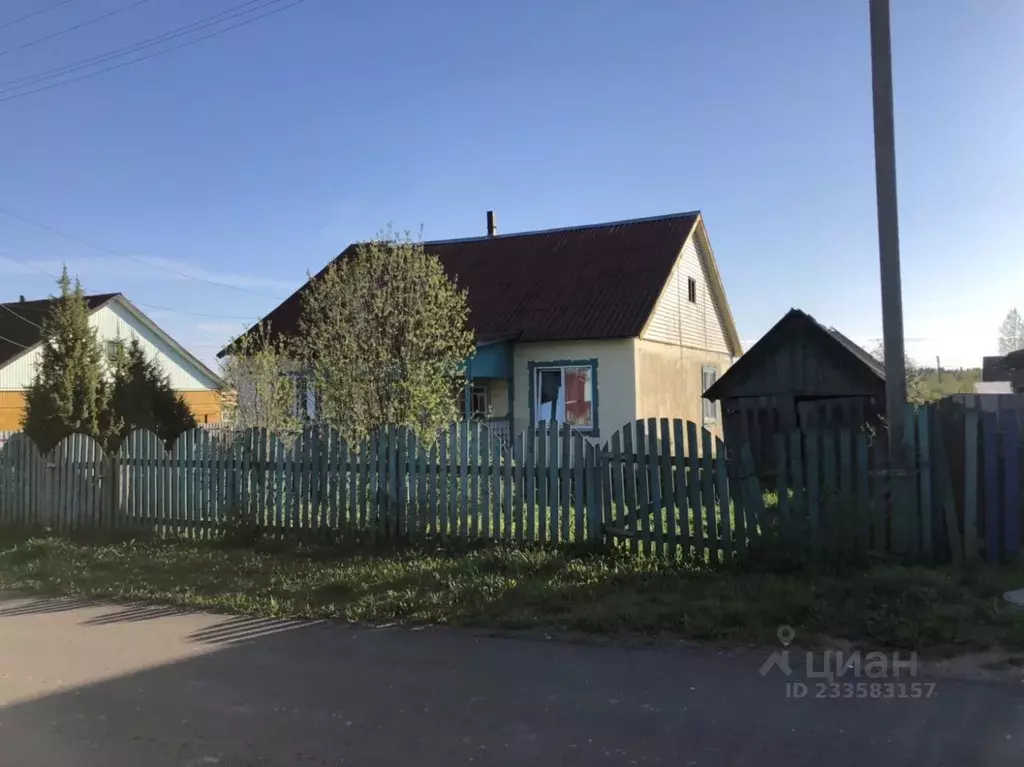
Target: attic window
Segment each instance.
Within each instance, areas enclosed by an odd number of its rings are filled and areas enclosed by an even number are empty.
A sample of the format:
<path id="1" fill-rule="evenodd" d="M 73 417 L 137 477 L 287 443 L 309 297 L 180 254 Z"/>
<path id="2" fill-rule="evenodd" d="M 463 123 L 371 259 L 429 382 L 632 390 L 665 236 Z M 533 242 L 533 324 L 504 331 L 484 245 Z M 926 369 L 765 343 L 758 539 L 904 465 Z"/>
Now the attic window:
<path id="1" fill-rule="evenodd" d="M 697 284 L 695 278 L 689 276 L 688 281 L 688 299 L 690 303 L 696 303 L 697 299 Z"/>

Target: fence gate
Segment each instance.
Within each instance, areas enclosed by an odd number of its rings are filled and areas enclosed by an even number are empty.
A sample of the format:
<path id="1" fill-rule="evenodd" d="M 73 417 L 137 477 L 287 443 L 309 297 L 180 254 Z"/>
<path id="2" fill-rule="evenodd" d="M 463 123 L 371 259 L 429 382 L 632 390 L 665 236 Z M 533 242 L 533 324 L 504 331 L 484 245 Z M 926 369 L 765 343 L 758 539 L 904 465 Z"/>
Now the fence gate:
<path id="1" fill-rule="evenodd" d="M 741 456 L 726 450 L 725 444 L 706 429 L 682 420 L 648 419 L 635 421 L 614 433 L 602 451 L 602 484 L 605 489 L 605 536 L 611 546 L 624 546 L 632 552 L 686 558 L 695 557 L 698 561 L 721 562 L 745 554 L 758 531 L 760 488 L 752 470 L 740 472 Z M 743 449 L 744 459 L 752 465 L 749 447 Z"/>

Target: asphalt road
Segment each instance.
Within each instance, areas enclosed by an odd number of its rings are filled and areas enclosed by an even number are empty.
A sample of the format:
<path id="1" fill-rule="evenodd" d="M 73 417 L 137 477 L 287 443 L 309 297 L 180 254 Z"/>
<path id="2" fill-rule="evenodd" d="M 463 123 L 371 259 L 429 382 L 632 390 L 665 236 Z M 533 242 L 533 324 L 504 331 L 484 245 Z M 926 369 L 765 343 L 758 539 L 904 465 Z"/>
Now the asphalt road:
<path id="1" fill-rule="evenodd" d="M 4 767 L 85 767 L 215 765 L 226 767 L 314 765 L 531 765 L 732 765 L 842 767 L 1024 765 L 1024 690 L 1016 684 L 919 677 L 906 683 L 935 683 L 931 697 L 884 700 L 816 697 L 818 680 L 808 679 L 808 697 L 786 698 L 786 677 L 778 670 L 759 675 L 766 653 L 721 654 L 705 648 L 632 648 L 528 639 L 478 637 L 448 630 L 368 629 L 326 624 L 282 623 L 176 611 L 40 600 L 0 600 L 0 764 Z"/>

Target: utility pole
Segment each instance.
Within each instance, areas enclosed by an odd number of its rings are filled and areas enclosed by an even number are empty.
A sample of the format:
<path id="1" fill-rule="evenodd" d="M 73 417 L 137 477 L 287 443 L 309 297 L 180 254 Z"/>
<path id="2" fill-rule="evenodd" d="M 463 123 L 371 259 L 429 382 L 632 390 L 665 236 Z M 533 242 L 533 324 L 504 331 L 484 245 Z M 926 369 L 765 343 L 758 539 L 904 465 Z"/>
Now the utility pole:
<path id="1" fill-rule="evenodd" d="M 906 381 L 900 266 L 893 103 L 890 14 L 890 0 L 869 0 L 877 208 L 883 327 L 884 361 L 886 376 L 886 412 L 891 460 L 896 462 L 896 468 L 902 467 Z"/>

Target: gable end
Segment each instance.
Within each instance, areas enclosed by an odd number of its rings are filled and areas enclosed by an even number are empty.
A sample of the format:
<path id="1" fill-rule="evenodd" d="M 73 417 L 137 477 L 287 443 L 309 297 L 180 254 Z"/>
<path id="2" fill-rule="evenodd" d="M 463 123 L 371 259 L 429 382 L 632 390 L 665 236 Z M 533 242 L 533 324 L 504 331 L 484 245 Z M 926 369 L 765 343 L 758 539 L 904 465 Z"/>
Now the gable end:
<path id="1" fill-rule="evenodd" d="M 737 356 L 741 353 L 732 320 L 709 245 L 703 233 L 703 223 L 699 220 L 685 242 L 641 336 L 645 340 L 684 346 Z"/>

